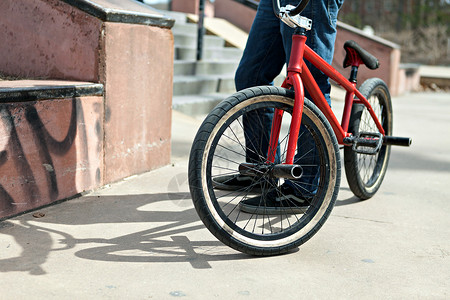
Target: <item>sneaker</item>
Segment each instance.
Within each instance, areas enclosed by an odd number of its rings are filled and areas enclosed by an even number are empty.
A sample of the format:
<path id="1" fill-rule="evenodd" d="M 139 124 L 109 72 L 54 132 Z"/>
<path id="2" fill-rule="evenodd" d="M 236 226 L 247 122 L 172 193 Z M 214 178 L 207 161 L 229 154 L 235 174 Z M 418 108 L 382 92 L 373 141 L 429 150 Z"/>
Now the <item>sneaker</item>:
<path id="1" fill-rule="evenodd" d="M 294 190 L 290 185 L 284 184 L 277 189 L 274 189 L 263 195 L 251 198 L 241 201 L 240 206 L 240 210 L 247 213 L 256 214 L 290 214 L 304 213 L 310 205 L 312 198 L 295 195 Z"/>
<path id="2" fill-rule="evenodd" d="M 242 191 L 246 190 L 257 193 L 260 193 L 262 189 L 261 185 L 262 185 L 261 179 L 254 177 L 247 176 L 243 176 L 239 174 L 229 175 L 219 176 L 212 178 L 212 181 L 214 188 L 222 190 L 235 191 Z M 272 188 L 272 185 L 267 186 Z"/>

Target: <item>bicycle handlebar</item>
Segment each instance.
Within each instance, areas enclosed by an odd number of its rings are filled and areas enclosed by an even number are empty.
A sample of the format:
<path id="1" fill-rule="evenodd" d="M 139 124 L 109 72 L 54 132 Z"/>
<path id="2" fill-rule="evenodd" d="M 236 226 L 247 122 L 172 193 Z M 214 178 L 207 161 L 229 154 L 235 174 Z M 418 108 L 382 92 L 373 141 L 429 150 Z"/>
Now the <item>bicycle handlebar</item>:
<path id="1" fill-rule="evenodd" d="M 310 0 L 301 0 L 301 2 L 292 10 L 289 13 L 290 16 L 294 16 L 297 15 L 302 12 L 305 8 L 309 1 Z M 280 17 L 280 4 L 279 0 L 273 0 L 273 8 L 274 12 L 277 17 Z"/>

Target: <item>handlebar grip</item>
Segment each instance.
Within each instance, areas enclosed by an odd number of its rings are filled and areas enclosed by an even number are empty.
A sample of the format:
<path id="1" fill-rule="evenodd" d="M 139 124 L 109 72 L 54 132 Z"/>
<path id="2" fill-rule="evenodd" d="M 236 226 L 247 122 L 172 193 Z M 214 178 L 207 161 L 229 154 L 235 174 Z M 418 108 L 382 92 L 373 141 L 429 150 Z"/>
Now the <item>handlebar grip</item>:
<path id="1" fill-rule="evenodd" d="M 309 0 L 302 0 L 295 9 L 290 12 L 290 15 L 293 16 L 300 14 L 305 8 L 309 2 Z"/>
<path id="2" fill-rule="evenodd" d="M 296 8 L 290 11 L 290 15 L 293 16 L 300 14 L 305 8 L 306 6 L 309 2 L 309 0 L 302 0 L 296 7 Z M 279 0 L 272 0 L 273 4 L 273 9 L 276 16 L 279 17 L 280 15 L 280 4 Z"/>

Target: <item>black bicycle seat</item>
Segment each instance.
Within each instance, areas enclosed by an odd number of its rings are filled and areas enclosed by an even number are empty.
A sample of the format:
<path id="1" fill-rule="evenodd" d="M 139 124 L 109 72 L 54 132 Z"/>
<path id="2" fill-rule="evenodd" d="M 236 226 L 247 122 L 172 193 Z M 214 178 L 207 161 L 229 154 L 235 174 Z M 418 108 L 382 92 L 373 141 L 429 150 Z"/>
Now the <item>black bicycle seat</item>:
<path id="1" fill-rule="evenodd" d="M 346 56 L 343 64 L 344 68 L 348 67 L 348 66 L 352 65 L 352 57 L 354 60 L 354 54 L 356 53 L 361 60 L 368 68 L 373 70 L 378 68 L 379 66 L 379 62 L 377 58 L 365 50 L 354 41 L 353 40 L 345 41 L 344 48 L 346 52 Z"/>

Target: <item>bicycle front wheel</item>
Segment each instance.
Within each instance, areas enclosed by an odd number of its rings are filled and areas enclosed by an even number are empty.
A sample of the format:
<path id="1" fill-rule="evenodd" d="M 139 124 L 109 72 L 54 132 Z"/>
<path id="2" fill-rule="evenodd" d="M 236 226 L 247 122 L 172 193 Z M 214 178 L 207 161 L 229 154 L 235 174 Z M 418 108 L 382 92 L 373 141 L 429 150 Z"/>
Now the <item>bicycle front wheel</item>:
<path id="1" fill-rule="evenodd" d="M 324 116 L 309 100 L 305 99 L 302 124 L 306 130 L 301 134 L 308 135 L 312 141 L 309 150 L 302 146 L 303 161 L 314 153 L 317 159 L 311 157 L 311 161 L 318 161 L 315 167 L 303 162 L 302 168 L 317 167 L 317 177 L 314 196 L 308 199 L 306 204 L 296 210 L 289 207 L 274 211 L 264 199 L 255 211 L 243 210 L 242 202 L 257 197 L 263 199 L 270 194 L 282 199 L 287 180 L 276 178 L 268 171 L 262 171 L 260 175 L 252 177 L 252 184 L 237 188 L 225 190 L 217 184 L 218 178 L 240 176 L 239 166 L 249 161 L 249 151 L 257 155 L 259 163 L 252 162 L 263 170 L 269 170 L 274 164 L 267 164 L 267 151 L 254 152 L 254 145 L 248 140 L 249 128 L 244 132 L 244 115 L 258 111 L 273 112 L 275 108 L 284 112 L 283 120 L 278 149 L 278 162 L 284 162 L 289 129 L 289 125 L 294 101 L 294 92 L 285 89 L 274 87 L 255 87 L 240 92 L 224 100 L 210 113 L 201 126 L 193 143 L 189 164 L 189 181 L 191 193 L 196 210 L 205 225 L 213 235 L 225 244 L 239 251 L 253 255 L 272 255 L 284 253 L 304 243 L 316 233 L 327 219 L 333 207 L 338 193 L 340 181 L 340 160 L 338 143 L 330 125 Z M 265 126 L 261 124 L 257 134 L 261 140 L 269 140 L 270 130 L 259 130 Z M 300 143 L 303 137 L 299 135 Z"/>
<path id="2" fill-rule="evenodd" d="M 364 200 L 372 197 L 378 190 L 384 178 L 387 169 L 390 153 L 390 146 L 384 144 L 376 154 L 363 154 L 353 151 L 352 147 L 348 146 L 344 147 L 344 162 L 347 180 L 350 188 L 357 197 Z M 393 122 L 391 98 L 386 84 L 380 79 L 376 78 L 366 80 L 361 86 L 360 89 L 361 94 L 368 100 L 373 109 L 385 132 L 385 135 L 392 135 Z M 363 104 L 353 104 L 349 127 L 349 132 L 356 136 L 359 132 L 380 133 L 368 110 Z"/>

